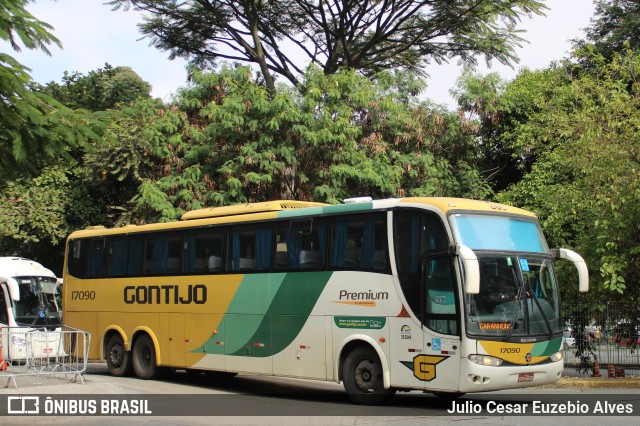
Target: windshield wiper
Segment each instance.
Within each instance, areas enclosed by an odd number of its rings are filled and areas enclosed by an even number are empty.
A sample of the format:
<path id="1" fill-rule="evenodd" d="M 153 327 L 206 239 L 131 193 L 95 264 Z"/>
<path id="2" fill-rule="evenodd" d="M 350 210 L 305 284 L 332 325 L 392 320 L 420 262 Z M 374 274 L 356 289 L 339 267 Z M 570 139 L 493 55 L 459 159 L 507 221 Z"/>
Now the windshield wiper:
<path id="1" fill-rule="evenodd" d="M 510 339 L 519 313 L 521 308 L 521 300 L 524 293 L 524 286 L 520 285 L 517 293 L 514 300 L 514 305 L 512 312 L 512 316 L 509 324 L 510 324 L 503 338 L 506 342 L 506 340 Z M 517 279 L 515 282 L 518 283 Z M 514 276 L 515 279 L 515 273 Z"/>
<path id="2" fill-rule="evenodd" d="M 553 339 L 553 331 L 550 323 L 545 313 L 542 308 L 536 295 L 531 289 L 528 276 L 526 280 L 526 285 L 528 289 L 527 293 L 531 299 L 532 298 L 536 305 L 544 321 L 546 326 L 549 333 L 549 339 Z M 529 321 L 533 320 L 530 316 Z"/>

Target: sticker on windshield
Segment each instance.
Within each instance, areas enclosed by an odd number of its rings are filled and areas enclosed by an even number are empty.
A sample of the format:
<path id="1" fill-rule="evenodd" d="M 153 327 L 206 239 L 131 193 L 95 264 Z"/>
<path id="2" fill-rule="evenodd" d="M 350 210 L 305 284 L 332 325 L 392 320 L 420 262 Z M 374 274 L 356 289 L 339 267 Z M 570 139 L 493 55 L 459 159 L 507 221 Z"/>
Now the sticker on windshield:
<path id="1" fill-rule="evenodd" d="M 481 322 L 477 325 L 479 325 L 480 330 L 509 330 L 512 328 L 512 324 L 508 323 L 492 322 Z"/>
<path id="2" fill-rule="evenodd" d="M 523 272 L 529 272 L 529 268 L 528 261 L 527 259 L 520 259 L 520 265 Z"/>

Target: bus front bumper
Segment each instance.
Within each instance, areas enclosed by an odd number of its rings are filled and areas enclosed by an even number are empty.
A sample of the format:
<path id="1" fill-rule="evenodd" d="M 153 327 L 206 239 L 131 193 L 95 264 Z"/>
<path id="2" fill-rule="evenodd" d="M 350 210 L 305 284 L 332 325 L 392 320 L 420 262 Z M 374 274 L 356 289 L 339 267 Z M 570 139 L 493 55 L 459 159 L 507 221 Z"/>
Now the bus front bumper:
<path id="1" fill-rule="evenodd" d="M 535 386 L 554 384 L 559 380 L 562 374 L 564 364 L 562 360 L 555 362 L 550 362 L 533 365 L 511 365 L 489 366 L 479 365 L 474 363 L 467 359 L 463 359 L 461 364 L 460 391 L 467 393 L 493 391 L 507 389 L 514 389 Z"/>

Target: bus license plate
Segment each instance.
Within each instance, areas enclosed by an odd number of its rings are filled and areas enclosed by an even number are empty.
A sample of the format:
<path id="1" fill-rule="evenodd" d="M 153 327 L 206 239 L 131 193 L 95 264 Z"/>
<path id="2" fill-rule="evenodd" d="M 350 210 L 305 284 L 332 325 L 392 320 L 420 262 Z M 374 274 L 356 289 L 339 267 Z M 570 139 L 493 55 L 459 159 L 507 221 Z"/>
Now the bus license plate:
<path id="1" fill-rule="evenodd" d="M 518 382 L 529 382 L 534 380 L 534 373 L 520 373 L 518 376 Z"/>

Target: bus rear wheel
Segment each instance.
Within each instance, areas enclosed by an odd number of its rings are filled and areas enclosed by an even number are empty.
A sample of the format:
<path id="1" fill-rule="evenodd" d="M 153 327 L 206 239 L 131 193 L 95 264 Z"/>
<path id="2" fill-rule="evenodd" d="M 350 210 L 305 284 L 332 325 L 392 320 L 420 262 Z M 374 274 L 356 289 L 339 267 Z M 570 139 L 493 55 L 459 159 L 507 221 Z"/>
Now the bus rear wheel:
<path id="1" fill-rule="evenodd" d="M 106 360 L 108 368 L 110 374 L 117 377 L 130 376 L 132 371 L 131 353 L 126 351 L 123 339 L 120 335 L 116 333 L 109 338 L 106 349 Z"/>
<path id="2" fill-rule="evenodd" d="M 132 355 L 133 370 L 138 378 L 148 380 L 160 378 L 168 369 L 157 366 L 156 361 L 156 356 L 155 347 L 151 338 L 147 334 L 143 334 L 135 340 Z"/>
<path id="3" fill-rule="evenodd" d="M 378 405 L 384 403 L 395 393 L 395 389 L 385 389 L 383 383 L 383 370 L 382 365 L 377 354 L 373 348 L 361 346 L 355 349 L 348 354 L 343 365 L 343 382 L 345 389 L 351 400 L 357 404 L 372 405 Z"/>

